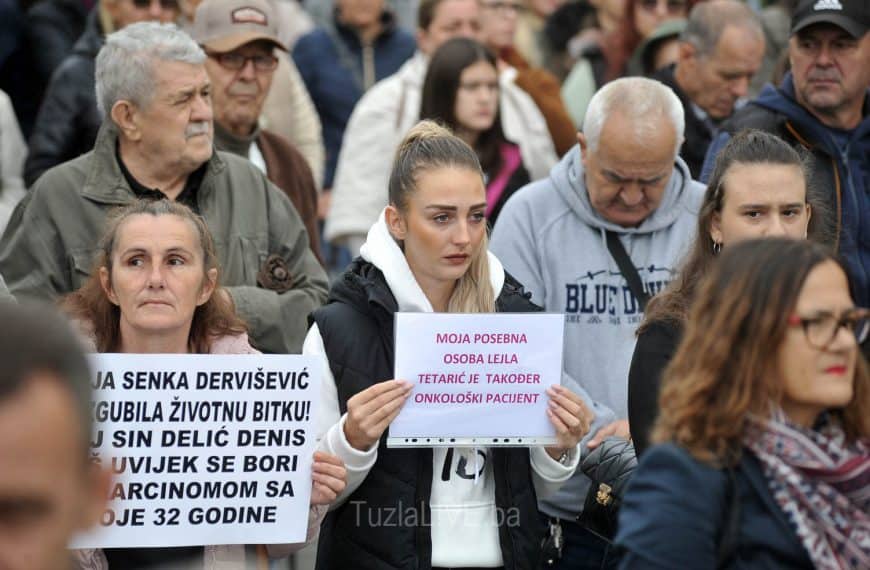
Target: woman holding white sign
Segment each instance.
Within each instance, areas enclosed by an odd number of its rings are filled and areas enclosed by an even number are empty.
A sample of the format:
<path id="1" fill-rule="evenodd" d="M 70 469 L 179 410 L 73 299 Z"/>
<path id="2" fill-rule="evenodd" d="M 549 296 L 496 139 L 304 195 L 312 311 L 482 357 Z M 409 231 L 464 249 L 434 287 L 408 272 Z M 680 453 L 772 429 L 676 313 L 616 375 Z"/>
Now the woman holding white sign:
<path id="1" fill-rule="evenodd" d="M 248 341 L 245 324 L 236 314 L 229 296 L 219 286 L 217 259 L 213 240 L 203 220 L 184 205 L 170 200 L 138 201 L 118 211 L 112 219 L 102 240 L 95 271 L 84 286 L 64 300 L 63 307 L 81 326 L 93 351 L 147 354 L 197 353 L 204 354 L 260 354 Z M 79 566 L 90 570 L 147 568 L 155 566 L 230 570 L 247 568 L 260 558 L 285 556 L 303 544 L 256 546 L 231 545 L 166 548 L 106 549 L 102 551 L 78 551 Z M 341 459 L 332 454 L 316 452 L 312 470 L 313 485 L 308 525 L 308 541 L 315 537 L 326 508 L 346 486 L 346 473 Z"/>
<path id="2" fill-rule="evenodd" d="M 541 554 L 537 493 L 551 493 L 572 475 L 579 461 L 578 443 L 589 431 L 593 419 L 589 404 L 563 386 L 550 386 L 548 415 L 559 440 L 555 447 L 507 448 L 387 448 L 384 434 L 411 392 L 411 383 L 393 377 L 394 314 L 399 311 L 473 313 L 538 311 L 487 248 L 486 195 L 482 171 L 475 152 L 464 142 L 433 122 L 423 121 L 410 131 L 397 152 L 389 187 L 390 204 L 369 232 L 360 255 L 331 290 L 328 305 L 316 311 L 302 353 L 323 355 L 330 367 L 324 382 L 324 421 L 331 425 L 324 436 L 325 448 L 344 459 L 348 469 L 348 483 L 323 525 L 318 552 L 318 569 L 447 568 L 487 567 L 515 570 L 537 568 Z"/>

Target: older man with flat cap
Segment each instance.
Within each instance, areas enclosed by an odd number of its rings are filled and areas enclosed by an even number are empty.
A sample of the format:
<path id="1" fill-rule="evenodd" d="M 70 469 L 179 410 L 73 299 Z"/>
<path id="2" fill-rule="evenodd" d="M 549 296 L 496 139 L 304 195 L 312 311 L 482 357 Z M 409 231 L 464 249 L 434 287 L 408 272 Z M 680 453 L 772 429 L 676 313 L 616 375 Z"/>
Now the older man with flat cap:
<path id="1" fill-rule="evenodd" d="M 745 128 L 756 128 L 776 134 L 794 146 L 810 151 L 814 185 L 828 193 L 829 214 L 826 219 L 831 239 L 846 262 L 853 285 L 858 306 L 870 306 L 870 157 L 870 6 L 866 0 L 801 0 L 793 13 L 788 52 L 791 68 L 779 87 L 767 85 L 757 97 L 726 122 L 708 150 L 701 178 L 706 182 L 719 151 L 733 134 Z M 814 218 L 821 213 L 814 210 Z"/>
<path id="2" fill-rule="evenodd" d="M 211 81 L 215 144 L 216 148 L 247 158 L 279 188 L 287 194 L 305 224 L 312 251 L 320 258 L 317 224 L 317 191 L 311 170 L 299 150 L 283 136 L 259 127 L 259 121 L 278 63 L 275 50 L 287 51 L 278 37 L 278 21 L 270 2 L 266 0 L 206 0 L 197 7 L 193 26 L 190 32 L 206 53 L 205 67 Z"/>

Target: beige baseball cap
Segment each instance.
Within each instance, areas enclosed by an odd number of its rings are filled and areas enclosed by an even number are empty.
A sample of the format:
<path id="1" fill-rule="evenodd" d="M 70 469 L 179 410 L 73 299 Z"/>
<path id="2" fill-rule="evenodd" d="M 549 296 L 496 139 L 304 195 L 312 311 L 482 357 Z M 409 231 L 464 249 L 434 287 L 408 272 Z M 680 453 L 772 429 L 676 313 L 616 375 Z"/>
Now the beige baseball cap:
<path id="1" fill-rule="evenodd" d="M 252 41 L 263 40 L 270 42 L 280 49 L 288 51 L 278 38 L 278 22 L 269 0 L 205 0 L 197 7 L 191 35 L 196 42 L 214 52 L 226 53 Z"/>

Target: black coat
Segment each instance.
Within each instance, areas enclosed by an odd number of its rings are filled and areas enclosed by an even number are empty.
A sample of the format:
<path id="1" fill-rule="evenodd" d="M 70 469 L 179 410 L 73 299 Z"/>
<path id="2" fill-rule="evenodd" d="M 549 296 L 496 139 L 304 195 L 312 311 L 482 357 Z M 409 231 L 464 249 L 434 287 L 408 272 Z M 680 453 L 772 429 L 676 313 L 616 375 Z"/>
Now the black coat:
<path id="1" fill-rule="evenodd" d="M 40 108 L 29 144 L 30 151 L 25 164 L 24 176 L 25 182 L 29 188 L 47 169 L 92 150 L 102 120 L 97 107 L 95 91 L 95 58 L 104 41 L 103 33 L 98 20 L 98 10 L 93 10 L 88 17 L 86 29 L 74 46 L 72 55 L 68 56 L 53 73 Z"/>
<path id="2" fill-rule="evenodd" d="M 659 81 L 671 88 L 677 96 L 682 104 L 684 112 L 685 124 L 684 142 L 680 150 L 680 155 L 689 167 L 693 179 L 699 180 L 706 153 L 714 134 L 710 126 L 698 118 L 692 107 L 692 103 L 687 95 L 678 85 L 674 77 L 675 63 L 660 70 L 650 77 Z"/>
<path id="3" fill-rule="evenodd" d="M 630 365 L 628 385 L 628 417 L 632 438 L 638 458 L 650 444 L 649 439 L 653 425 L 658 414 L 658 399 L 662 374 L 675 353 L 683 332 L 682 327 L 672 322 L 656 321 L 651 323 L 639 334 Z"/>
<path id="4" fill-rule="evenodd" d="M 624 551 L 620 565 L 621 570 L 740 568 L 757 570 L 812 569 L 813 565 L 808 554 L 787 517 L 772 496 L 761 463 L 745 448 L 740 462 L 734 469 L 733 483 L 726 472 L 697 461 L 684 449 L 671 443 L 651 447 L 641 461 L 628 487 L 620 509 L 616 545 Z"/>
<path id="5" fill-rule="evenodd" d="M 386 432 L 379 443 L 377 460 L 363 482 L 346 501 L 327 515 L 320 533 L 317 560 L 317 570 L 430 570 L 432 550 L 430 529 L 431 515 L 429 504 L 433 470 L 433 452 L 427 448 L 387 448 Z M 398 305 L 380 270 L 358 257 L 332 288 L 327 305 L 314 312 L 312 319 L 318 326 L 338 393 L 340 411 L 344 415 L 350 397 L 376 383 L 393 378 L 394 318 Z M 495 500 L 499 509 L 517 509 L 520 524 L 499 524 L 499 535 L 505 570 L 536 570 L 540 562 L 540 524 L 528 448 L 493 448 L 491 452 L 495 479 Z M 498 312 L 529 312 L 542 310 L 530 302 L 516 281 L 508 276 L 496 303 Z M 395 524 L 368 524 L 373 512 L 381 520 L 391 515 Z"/>

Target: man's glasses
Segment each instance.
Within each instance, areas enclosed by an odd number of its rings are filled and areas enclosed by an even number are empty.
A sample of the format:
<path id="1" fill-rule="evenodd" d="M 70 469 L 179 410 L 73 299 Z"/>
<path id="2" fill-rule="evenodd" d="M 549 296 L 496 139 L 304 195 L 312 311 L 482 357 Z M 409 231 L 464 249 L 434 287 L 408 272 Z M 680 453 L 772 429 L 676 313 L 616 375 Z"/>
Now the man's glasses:
<path id="1" fill-rule="evenodd" d="M 163 9 L 170 10 L 179 10 L 178 0 L 159 0 L 159 3 Z M 155 0 L 131 0 L 134 6 L 139 9 L 145 9 L 149 8 Z"/>
<path id="2" fill-rule="evenodd" d="M 845 328 L 853 334 L 859 344 L 866 340 L 870 331 L 870 310 L 864 309 L 852 309 L 838 317 L 829 313 L 821 313 L 813 317 L 804 318 L 797 315 L 791 315 L 788 320 L 789 326 L 802 326 L 807 342 L 812 346 L 819 349 L 826 349 L 833 341 L 840 328 Z"/>
<path id="3" fill-rule="evenodd" d="M 218 64 L 227 69 L 235 71 L 243 69 L 246 65 L 248 61 L 252 61 L 256 71 L 266 72 L 275 70 L 278 64 L 278 58 L 273 55 L 267 55 L 263 54 L 251 56 L 247 56 L 233 52 L 227 53 L 209 53 L 208 56 L 216 60 Z"/>

